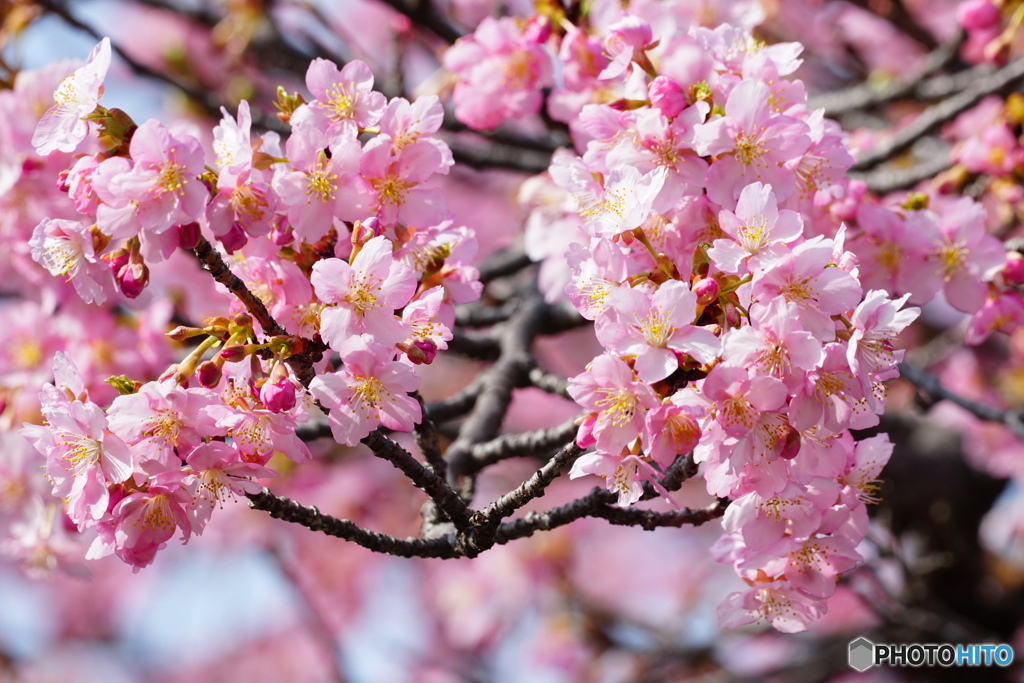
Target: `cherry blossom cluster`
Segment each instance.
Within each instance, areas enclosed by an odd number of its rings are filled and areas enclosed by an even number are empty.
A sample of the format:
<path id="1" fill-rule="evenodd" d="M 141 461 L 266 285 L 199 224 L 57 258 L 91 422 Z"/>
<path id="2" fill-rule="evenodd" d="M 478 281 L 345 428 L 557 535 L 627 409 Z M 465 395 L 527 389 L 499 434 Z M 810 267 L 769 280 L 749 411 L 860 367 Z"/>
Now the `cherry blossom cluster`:
<path id="1" fill-rule="evenodd" d="M 838 576 L 858 564 L 876 479 L 893 448 L 884 435 L 856 442 L 849 431 L 875 426 L 886 402 L 883 381 L 897 376 L 897 337 L 919 314 L 915 307 L 943 294 L 954 307 L 973 315 L 971 341 L 980 341 L 990 329 L 1017 324 L 998 292 L 1009 264 L 1003 246 L 986 232 L 984 210 L 969 198 L 930 209 L 927 196 L 913 196 L 899 207 L 869 203 L 862 186 L 845 178 L 853 159 L 839 127 L 809 108 L 803 83 L 785 78 L 799 66 L 799 44 L 763 45 L 740 27 L 697 28 L 659 40 L 647 20 L 625 13 L 591 35 L 573 26 L 561 32 L 556 71 L 565 75 L 548 100 L 548 114 L 569 123 L 579 154 L 560 149 L 547 173 L 524 184 L 521 201 L 532 210 L 526 233 L 531 257 L 542 262 L 542 283 L 550 299 L 565 293 L 594 327 L 605 352 L 569 383 L 569 394 L 589 412 L 580 425 L 577 444 L 595 449 L 576 461 L 571 476 L 598 475 L 625 507 L 639 500 L 679 455 L 692 451 L 711 495 L 732 499 L 714 556 L 731 565 L 750 586 L 721 605 L 721 622 L 732 626 L 763 619 L 780 631 L 799 631 L 824 613 Z M 530 27 L 525 27 L 514 59 L 505 47 L 486 62 L 510 70 L 537 59 Z M 468 125 L 493 125 L 495 110 L 479 111 L 486 103 L 456 100 L 456 111 Z M 455 64 L 460 86 L 472 82 L 477 71 Z M 542 87 L 542 83 L 507 77 L 511 89 Z"/>
<path id="2" fill-rule="evenodd" d="M 250 316 L 251 301 L 233 300 L 230 316 L 209 317 L 198 327 L 180 326 L 168 336 L 191 345 L 186 356 L 146 384 L 123 376 L 112 381 L 119 393 L 106 408 L 95 402 L 76 364 L 61 352 L 54 358 L 54 381 L 38 394 L 44 425 L 26 424 L 21 434 L 43 455 L 52 495 L 65 501 L 69 522 L 92 539 L 87 559 L 113 554 L 136 569 L 149 565 L 171 538 L 201 534 L 215 507 L 262 489 L 253 479 L 275 476 L 275 454 L 302 464 L 311 454 L 295 429 L 322 408 L 337 442 L 353 446 L 379 426 L 408 432 L 421 420 L 416 365 L 430 363 L 450 338 L 455 304 L 475 300 L 481 289 L 476 270 L 468 265 L 476 250 L 473 232 L 455 225 L 433 177 L 447 172 L 453 161 L 448 147 L 434 136 L 444 115 L 437 97 L 389 100 L 372 90 L 373 76 L 364 62 L 351 62 L 342 69 L 324 59 L 313 60 L 305 77 L 311 100 L 279 93 L 281 116 L 292 128 L 285 142 L 275 133 L 254 134 L 247 101 L 212 130 L 208 149 L 195 134 L 151 120 L 136 125 L 125 113 L 99 105 L 111 46 L 104 38 L 81 67 L 63 79 L 31 138 L 38 155 L 69 154 L 61 183 L 78 216 L 42 219 L 30 239 L 32 257 L 52 274 L 66 277 L 86 303 L 141 296 L 149 280 L 149 268 L 181 248 L 197 248 L 210 235 L 231 255 L 230 266 L 270 317 Z M 294 356 L 317 345 L 338 355 L 317 363 L 318 374 L 301 384 L 289 364 Z"/>

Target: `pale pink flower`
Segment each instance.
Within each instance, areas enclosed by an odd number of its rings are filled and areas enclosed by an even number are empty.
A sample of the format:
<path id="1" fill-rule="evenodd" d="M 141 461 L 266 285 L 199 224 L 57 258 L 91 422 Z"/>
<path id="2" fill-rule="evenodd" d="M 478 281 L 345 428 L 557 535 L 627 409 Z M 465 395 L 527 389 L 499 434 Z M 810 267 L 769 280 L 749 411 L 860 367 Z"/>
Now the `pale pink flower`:
<path id="1" fill-rule="evenodd" d="M 781 380 L 790 388 L 801 385 L 805 374 L 818 366 L 824 358 L 821 342 L 800 326 L 797 307 L 781 298 L 769 300 L 768 305 L 751 311 L 751 325 L 733 331 L 724 339 L 723 360 L 728 364 L 753 369 Z"/>
<path id="2" fill-rule="evenodd" d="M 354 337 L 339 351 L 345 366 L 337 372 L 317 375 L 309 385 L 310 394 L 329 410 L 328 419 L 333 435 L 338 443 L 354 446 L 379 425 L 393 430 L 409 432 L 421 418 L 421 410 L 418 402 L 407 394 L 419 388 L 420 378 L 407 364 L 392 360 L 393 353 L 377 344 L 368 334 Z"/>
<path id="3" fill-rule="evenodd" d="M 647 411 L 660 405 L 648 384 L 638 380 L 633 371 L 624 361 L 614 355 L 604 354 L 592 360 L 585 372 L 569 380 L 568 392 L 577 403 L 594 413 L 594 423 L 587 427 L 595 439 L 598 449 L 610 453 L 619 452 L 637 438 L 643 430 Z"/>
<path id="4" fill-rule="evenodd" d="M 626 72 L 633 60 L 635 53 L 644 51 L 653 41 L 653 32 L 649 23 L 637 16 L 625 13 L 622 17 L 608 28 L 604 41 L 605 52 L 612 60 L 599 75 L 598 79 L 613 79 Z"/>
<path id="5" fill-rule="evenodd" d="M 939 218 L 939 242 L 931 247 L 930 257 L 944 281 L 944 293 L 948 302 L 957 309 L 966 313 L 974 313 L 984 304 L 988 283 L 1002 268 L 1006 261 L 1006 250 L 999 240 L 987 233 L 985 227 L 985 212 L 982 206 L 968 197 L 963 197 L 944 208 Z"/>
<path id="6" fill-rule="evenodd" d="M 268 461 L 275 451 L 279 451 L 296 463 L 304 463 L 312 457 L 309 449 L 296 433 L 296 426 L 307 421 L 307 413 L 302 400 L 297 401 L 292 408 L 279 412 L 273 412 L 262 405 L 250 384 L 250 378 L 246 364 L 228 364 L 224 370 L 223 384 L 219 392 L 220 401 L 207 406 L 202 410 L 216 422 L 217 427 L 229 437 L 241 460 L 263 465 Z"/>
<path id="7" fill-rule="evenodd" d="M 786 164 L 801 157 L 810 146 L 809 129 L 806 123 L 788 116 L 775 114 L 769 106 L 770 90 L 766 85 L 757 81 L 743 80 L 730 94 L 725 106 L 725 115 L 698 127 L 695 136 L 695 147 L 700 155 L 717 157 L 708 171 L 706 186 L 710 198 L 727 209 L 733 207 L 745 185 L 757 182 L 771 185 L 777 197 L 781 200 L 788 198 L 795 188 L 796 174 Z"/>
<path id="8" fill-rule="evenodd" d="M 518 20 L 511 17 L 496 19 L 487 16 L 477 27 L 472 35 L 462 37 L 444 53 L 444 66 L 455 74 L 457 79 L 453 99 L 457 118 L 471 127 L 478 129 L 494 128 L 507 119 L 517 118 L 536 113 L 542 104 L 541 88 L 552 84 L 552 70 L 550 57 L 541 45 L 533 41 L 534 33 L 521 30 Z"/>
<path id="9" fill-rule="evenodd" d="M 160 382 L 150 382 L 143 385 L 137 393 L 115 397 L 108 411 L 110 429 L 132 447 L 137 459 L 138 467 L 143 471 L 152 474 L 163 469 L 172 469 L 180 467 L 181 452 L 188 452 L 205 437 L 225 435 L 225 431 L 219 427 L 204 409 L 217 403 L 216 395 L 207 389 L 197 388 L 184 389 L 171 379 Z"/>
<path id="10" fill-rule="evenodd" d="M 111 51 L 109 38 L 104 37 L 91 52 L 85 64 L 64 79 L 54 94 L 55 103 L 47 111 L 37 125 L 32 137 L 32 144 L 38 154 L 45 156 L 55 150 L 72 153 L 88 134 L 88 123 L 83 119 L 93 113 L 103 92 L 103 81 L 110 63 Z"/>
<path id="11" fill-rule="evenodd" d="M 394 142 L 388 135 L 380 134 L 365 145 L 360 163 L 360 174 L 365 182 L 363 189 L 344 193 L 347 201 L 361 193 L 368 194 L 367 213 L 374 213 L 385 227 L 391 227 L 398 223 L 419 226 L 435 225 L 446 219 L 448 211 L 444 196 L 440 189 L 425 182 L 436 173 L 447 174 L 450 156 L 446 158 L 436 146 L 424 141 L 407 144 L 397 153 L 392 152 Z"/>
<path id="12" fill-rule="evenodd" d="M 872 401 L 871 380 L 883 380 L 897 376 L 896 364 L 903 358 L 903 351 L 895 349 L 895 342 L 900 332 L 918 317 L 920 311 L 916 308 L 901 309 L 907 299 L 907 295 L 895 301 L 889 299 L 885 291 L 873 290 L 866 294 L 864 300 L 857 307 L 850 321 L 853 327 L 847 351 L 847 358 L 851 369 L 864 390 L 866 398 Z"/>
<path id="13" fill-rule="evenodd" d="M 102 242 L 106 239 L 79 221 L 45 218 L 37 225 L 29 242 L 32 252 L 32 258 L 54 276 L 63 276 L 73 284 L 78 295 L 87 303 L 103 303 L 114 291 L 114 284 L 108 265 L 99 258 L 95 250 L 96 241 Z"/>
<path id="14" fill-rule="evenodd" d="M 326 153 L 321 140 L 300 128 L 295 130 L 286 143 L 289 164 L 276 167 L 272 187 L 280 201 L 279 207 L 287 214 L 290 225 L 301 240 L 313 245 L 325 235 L 337 220 L 354 220 L 365 217 L 365 202 L 359 201 L 359 188 L 348 190 L 350 184 L 363 182 L 357 178 L 360 156 L 362 152 L 354 131 L 336 135 L 329 144 L 330 157 Z"/>
<path id="15" fill-rule="evenodd" d="M 123 440 L 110 431 L 106 415 L 96 404 L 65 400 L 54 403 L 47 400 L 43 393 L 43 413 L 47 421 L 47 426 L 26 424 L 20 432 L 39 452 L 46 456 L 46 472 L 52 483 L 54 495 L 67 500 L 69 516 L 82 528 L 91 521 L 101 518 L 108 510 L 108 486 L 127 480 L 132 474 L 134 463 L 133 455 Z"/>
<path id="16" fill-rule="evenodd" d="M 310 122 L 324 132 L 329 140 L 340 133 L 353 134 L 376 125 L 384 112 L 387 100 L 383 94 L 373 91 L 374 76 L 368 65 L 360 60 L 350 61 L 340 71 L 335 63 L 316 57 L 306 71 L 306 85 L 314 98 L 307 106 L 307 110 L 312 114 Z M 303 114 L 292 120 L 297 127 L 303 125 Z"/>
<path id="17" fill-rule="evenodd" d="M 639 289 L 621 288 L 612 306 L 615 316 L 603 316 L 596 325 L 597 337 L 604 347 L 620 355 L 636 356 L 634 368 L 641 380 L 651 383 L 668 377 L 680 365 L 676 354 L 687 354 L 702 364 L 712 362 L 719 353 L 720 341 L 713 333 L 692 324 L 696 315 L 696 297 L 684 282 L 671 280 L 662 284 L 650 297 Z"/>
<path id="18" fill-rule="evenodd" d="M 182 532 L 182 538 L 185 542 L 191 534 L 192 526 L 187 511 L 192 501 L 192 495 L 182 483 L 186 473 L 180 470 L 171 470 L 161 473 L 150 479 L 145 490 L 129 494 L 114 507 L 111 513 L 113 527 L 113 551 L 123 561 L 132 566 L 135 572 L 152 563 L 157 552 L 163 548 L 179 527 Z M 102 543 L 103 534 L 96 540 Z"/>
<path id="19" fill-rule="evenodd" d="M 763 303 L 779 298 L 794 305 L 801 325 L 823 343 L 835 339 L 835 324 L 831 316 L 845 314 L 861 300 L 862 290 L 858 280 L 850 273 L 834 265 L 834 241 L 819 236 L 796 245 L 791 251 L 785 250 L 774 259 L 763 264 L 763 269 L 755 273 L 751 288 L 751 299 Z"/>
<path id="20" fill-rule="evenodd" d="M 997 298 L 987 300 L 985 304 L 972 316 L 965 335 L 965 342 L 973 346 L 981 343 L 990 336 L 993 331 L 998 331 L 1008 334 L 1012 333 L 1024 324 L 1024 303 L 1019 292 L 1012 290 L 1001 293 Z"/>
<path id="21" fill-rule="evenodd" d="M 150 119 L 138 127 L 132 137 L 130 149 L 133 164 L 130 169 L 111 165 L 114 159 L 109 159 L 98 167 L 93 176 L 93 188 L 107 206 L 121 210 L 121 218 L 129 223 L 124 229 L 104 230 L 113 236 L 129 236 L 141 230 L 145 237 L 157 237 L 172 227 L 192 222 L 202 214 L 210 193 L 198 177 L 205 171 L 205 156 L 200 142 L 190 135 L 175 136 L 159 121 Z"/>
<path id="22" fill-rule="evenodd" d="M 436 286 L 422 294 L 403 309 L 402 320 L 412 331 L 411 337 L 406 340 L 414 343 L 418 341 L 426 341 L 432 343 L 436 349 L 448 349 L 447 341 L 453 337 L 450 327 L 454 322 L 451 316 L 444 316 L 448 321 L 442 319 L 444 292 L 444 287 Z"/>
<path id="23" fill-rule="evenodd" d="M 754 622 L 763 621 L 782 633 L 795 633 L 805 631 L 809 623 L 820 618 L 827 610 L 825 599 L 812 597 L 800 591 L 790 583 L 785 581 L 775 581 L 754 586 L 745 591 L 730 594 L 718 608 L 719 624 L 725 628 L 733 628 Z"/>
<path id="24" fill-rule="evenodd" d="M 746 368 L 720 364 L 714 367 L 702 383 L 700 390 L 706 400 L 710 402 L 717 421 L 728 435 L 736 437 L 744 436 L 759 423 L 761 412 L 776 411 L 783 406 L 788 394 L 785 385 L 777 379 L 763 375 L 750 376 Z"/>
<path id="25" fill-rule="evenodd" d="M 225 503 L 236 502 L 239 497 L 260 492 L 263 487 L 252 479 L 273 477 L 277 474 L 270 469 L 254 463 L 239 460 L 238 451 L 230 445 L 219 441 L 199 444 L 186 458 L 187 466 L 186 471 L 193 476 L 189 486 L 195 490 L 189 512 L 193 531 L 200 535 L 215 507 L 223 509 Z"/>
<path id="26" fill-rule="evenodd" d="M 394 312 L 408 303 L 417 286 L 415 276 L 405 264 L 393 258 L 391 242 L 383 235 L 373 238 L 362 247 L 351 265 L 340 259 L 325 259 L 314 264 L 311 282 L 318 297 L 329 306 L 321 312 L 321 337 L 334 349 L 340 349 L 347 340 L 364 333 L 370 334 L 379 343 L 390 346 L 408 337 L 404 324 L 394 316 Z"/>
<path id="27" fill-rule="evenodd" d="M 639 500 L 643 493 L 642 479 L 647 477 L 641 477 L 640 469 L 650 470 L 650 466 L 639 457 L 627 454 L 617 456 L 599 451 L 585 454 L 576 460 L 570 472 L 570 480 L 588 475 L 598 476 L 605 480 L 606 489 L 618 495 L 616 506 L 627 507 Z"/>
<path id="28" fill-rule="evenodd" d="M 742 188 L 735 212 L 723 210 L 718 213 L 719 225 L 730 239 L 716 239 L 708 254 L 718 268 L 727 273 L 744 274 L 748 271 L 747 262 L 756 257 L 753 265 L 779 251 L 779 245 L 790 243 L 802 236 L 803 226 L 800 215 L 793 211 L 785 209 L 779 210 L 776 197 L 771 186 L 756 182 Z"/>

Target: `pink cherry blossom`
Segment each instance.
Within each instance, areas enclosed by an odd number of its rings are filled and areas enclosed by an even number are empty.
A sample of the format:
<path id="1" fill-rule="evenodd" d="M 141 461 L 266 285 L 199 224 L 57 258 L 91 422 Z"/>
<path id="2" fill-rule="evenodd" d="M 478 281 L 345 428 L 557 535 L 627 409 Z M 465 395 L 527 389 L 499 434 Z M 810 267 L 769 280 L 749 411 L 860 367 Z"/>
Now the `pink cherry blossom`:
<path id="1" fill-rule="evenodd" d="M 368 334 L 351 338 L 340 351 L 345 366 L 337 372 L 315 376 L 309 387 L 310 394 L 329 410 L 328 419 L 332 432 L 338 443 L 354 446 L 379 425 L 395 430 L 409 432 L 421 418 L 421 410 L 418 402 L 407 394 L 419 388 L 420 378 L 408 365 L 390 359 L 393 354 L 374 342 Z"/>
<path id="2" fill-rule="evenodd" d="M 333 62 L 317 57 L 310 64 L 306 73 L 306 85 L 314 98 L 305 109 L 311 114 L 309 123 L 323 130 L 329 140 L 339 133 L 352 134 L 377 124 L 385 110 L 386 100 L 383 94 L 372 90 L 374 78 L 370 67 L 364 62 L 357 60 L 349 62 L 340 70 Z M 292 124 L 301 127 L 304 123 L 303 115 L 297 113 Z"/>
<path id="3" fill-rule="evenodd" d="M 416 278 L 404 263 L 394 260 L 391 243 L 384 235 L 373 238 L 363 246 L 351 264 L 339 259 L 328 259 L 314 263 L 311 281 L 318 297 L 327 304 L 331 304 L 321 312 L 321 336 L 332 348 L 340 349 L 349 338 L 366 333 L 381 343 L 391 345 L 408 337 L 406 327 L 395 317 L 394 312 L 408 303 L 416 288 Z"/>
<path id="4" fill-rule="evenodd" d="M 772 186 L 756 182 L 743 188 L 736 206 L 735 212 L 724 210 L 718 214 L 720 227 L 731 239 L 716 239 L 708 255 L 720 269 L 728 273 L 743 274 L 747 272 L 746 262 L 755 257 L 755 265 L 777 251 L 777 245 L 791 243 L 802 235 L 804 225 L 796 212 L 785 209 L 779 210 Z"/>
<path id="5" fill-rule="evenodd" d="M 624 361 L 613 355 L 603 354 L 592 361 L 585 372 L 569 380 L 568 392 L 577 403 L 595 413 L 594 423 L 590 428 L 599 450 L 609 453 L 619 452 L 639 436 L 644 427 L 646 411 L 658 407 L 658 402 L 651 388 L 645 383 L 638 380 L 633 371 Z"/>
<path id="6" fill-rule="evenodd" d="M 88 124 L 84 119 L 95 110 L 103 90 L 103 81 L 110 63 L 111 51 L 109 38 L 104 37 L 91 52 L 85 64 L 64 79 L 54 94 L 55 103 L 48 109 L 39 122 L 32 137 L 32 144 L 38 154 L 45 156 L 56 150 L 63 152 L 73 152 L 88 134 Z"/>
<path id="7" fill-rule="evenodd" d="M 661 285 L 651 297 L 636 289 L 622 288 L 612 306 L 615 315 L 602 317 L 596 326 L 598 338 L 606 348 L 621 355 L 635 356 L 634 370 L 644 382 L 655 382 L 669 376 L 680 365 L 676 353 L 687 354 L 702 364 L 711 362 L 719 353 L 720 341 L 713 333 L 692 324 L 696 314 L 696 297 L 685 283 L 674 279 Z"/>
<path id="8" fill-rule="evenodd" d="M 150 382 L 142 386 L 137 393 L 115 397 L 108 411 L 110 429 L 132 447 L 140 469 L 151 474 L 164 469 L 180 468 L 182 454 L 177 449 L 188 452 L 206 436 L 218 436 L 226 434 L 203 409 L 216 403 L 215 395 L 207 389 L 195 388 L 185 389 L 168 379 L 161 382 Z"/>

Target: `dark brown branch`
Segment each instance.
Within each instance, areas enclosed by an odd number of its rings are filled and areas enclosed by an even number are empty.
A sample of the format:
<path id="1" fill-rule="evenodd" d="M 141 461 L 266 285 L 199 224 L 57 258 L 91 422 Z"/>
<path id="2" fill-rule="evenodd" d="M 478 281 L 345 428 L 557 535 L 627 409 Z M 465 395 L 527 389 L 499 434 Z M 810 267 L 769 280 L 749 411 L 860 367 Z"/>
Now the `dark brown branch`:
<path id="1" fill-rule="evenodd" d="M 1004 424 L 1019 438 L 1024 439 L 1024 419 L 1020 412 L 1000 409 L 996 407 L 971 400 L 956 393 L 943 386 L 936 377 L 910 364 L 903 362 L 899 366 L 901 376 L 934 400 L 948 400 L 966 410 L 980 419 Z"/>
<path id="2" fill-rule="evenodd" d="M 265 488 L 262 492 L 248 495 L 250 508 L 268 512 L 274 518 L 301 525 L 311 530 L 350 541 L 375 552 L 404 557 L 440 557 L 449 558 L 458 556 L 454 550 L 452 537 L 442 537 L 430 540 L 411 538 L 402 539 L 361 528 L 351 520 L 339 519 L 323 514 L 314 506 L 304 506 L 288 498 L 275 495 Z"/>
<path id="3" fill-rule="evenodd" d="M 910 188 L 925 180 L 929 179 L 950 168 L 953 165 L 948 153 L 927 158 L 910 167 L 893 169 L 886 167 L 875 170 L 865 174 L 851 173 L 850 177 L 854 179 L 863 180 L 870 191 L 879 194 L 885 194 Z"/>
<path id="4" fill-rule="evenodd" d="M 442 478 L 416 460 L 412 455 L 398 444 L 386 436 L 378 428 L 361 441 L 370 448 L 376 456 L 388 461 L 430 497 L 442 513 L 461 530 L 469 526 L 470 510 L 468 506 L 459 496 Z"/>
<path id="5" fill-rule="evenodd" d="M 986 77 L 980 79 L 963 91 L 933 106 L 921 114 L 911 123 L 896 133 L 887 141 L 873 149 L 862 153 L 852 170 L 861 171 L 871 168 L 891 158 L 910 147 L 915 142 L 978 103 L 986 96 L 1002 91 L 1024 78 L 1024 59 L 1017 59 Z"/>
<path id="6" fill-rule="evenodd" d="M 808 109 L 824 108 L 829 116 L 837 116 L 854 110 L 875 107 L 899 99 L 918 95 L 918 91 L 926 77 L 947 66 L 956 59 L 959 49 L 966 37 L 962 28 L 953 39 L 941 45 L 929 54 L 917 71 L 911 76 L 901 81 L 887 84 L 880 87 L 868 82 L 843 90 L 819 94 L 810 98 Z"/>
<path id="7" fill-rule="evenodd" d="M 565 446 L 549 461 L 518 487 L 493 502 L 478 514 L 487 522 L 496 522 L 506 517 L 529 502 L 541 496 L 552 481 L 575 462 L 582 454 L 584 450 L 573 442 Z"/>
<path id="8" fill-rule="evenodd" d="M 531 346 L 542 324 L 546 307 L 539 295 L 534 290 L 507 324 L 502 327 L 500 338 L 500 359 L 482 375 L 482 389 L 472 412 L 460 430 L 459 435 L 449 448 L 446 455 L 449 465 L 448 476 L 453 487 L 466 472 L 468 463 L 472 460 L 471 446 L 494 437 L 500 427 L 511 402 L 513 389 L 526 385 L 528 371 L 534 363 L 531 353 Z"/>
<path id="9" fill-rule="evenodd" d="M 498 278 L 513 274 L 526 268 L 533 264 L 520 244 L 502 250 L 491 255 L 479 268 L 480 281 L 485 284 Z"/>
<path id="10" fill-rule="evenodd" d="M 533 457 L 549 453 L 554 449 L 562 447 L 576 436 L 578 429 L 577 423 L 573 420 L 552 428 L 530 432 L 502 435 L 490 441 L 474 445 L 471 450 L 473 459 L 466 465 L 470 471 L 481 470 L 501 460 L 516 457 Z"/>
<path id="11" fill-rule="evenodd" d="M 412 394 L 421 407 L 422 419 L 414 428 L 416 442 L 428 464 L 436 475 L 443 480 L 445 476 L 446 464 L 444 460 L 439 441 L 437 429 L 426 409 L 426 405 L 418 391 Z"/>
<path id="12" fill-rule="evenodd" d="M 569 394 L 567 389 L 568 385 L 568 379 L 546 371 L 538 367 L 535 367 L 530 370 L 528 377 L 531 386 L 535 387 L 550 394 L 562 397 L 569 400 L 573 400 Z"/>
<path id="13" fill-rule="evenodd" d="M 692 509 L 688 508 L 665 512 L 628 508 L 612 507 L 617 494 L 596 487 L 587 496 L 557 508 L 542 513 L 532 512 L 523 517 L 500 525 L 495 533 L 495 543 L 504 544 L 517 539 L 531 536 L 539 531 L 548 531 L 585 517 L 600 517 L 613 524 L 639 525 L 647 531 L 662 526 L 678 527 L 687 524 L 697 526 L 721 517 L 728 505 L 727 499 L 720 499 L 703 508 Z"/>

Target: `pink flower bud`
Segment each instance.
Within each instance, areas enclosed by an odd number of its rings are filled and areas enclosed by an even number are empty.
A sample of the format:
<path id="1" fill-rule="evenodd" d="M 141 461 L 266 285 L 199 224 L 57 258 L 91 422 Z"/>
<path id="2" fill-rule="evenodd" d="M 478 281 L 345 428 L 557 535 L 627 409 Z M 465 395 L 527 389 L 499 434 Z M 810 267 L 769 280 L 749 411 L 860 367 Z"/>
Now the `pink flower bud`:
<path id="1" fill-rule="evenodd" d="M 282 217 L 275 224 L 270 236 L 274 244 L 278 246 L 285 246 L 294 242 L 294 235 L 291 226 L 287 223 L 286 219 Z"/>
<path id="2" fill-rule="evenodd" d="M 130 262 L 130 252 L 125 249 L 120 249 L 111 254 L 107 260 L 108 266 L 115 276 Z"/>
<path id="3" fill-rule="evenodd" d="M 542 44 L 547 42 L 551 34 L 551 28 L 550 23 L 546 18 L 540 17 L 532 17 L 523 33 L 523 38 L 527 41 L 536 44 Z"/>
<path id="4" fill-rule="evenodd" d="M 282 364 L 277 364 L 271 376 L 262 386 L 260 390 L 260 399 L 267 409 L 275 413 L 285 412 L 292 409 L 296 404 L 296 392 L 294 383 L 292 382 Z"/>
<path id="5" fill-rule="evenodd" d="M 229 255 L 245 246 L 249 238 L 239 223 L 235 222 L 226 233 L 218 238 L 221 243 Z"/>
<path id="6" fill-rule="evenodd" d="M 250 355 L 251 351 L 249 345 L 241 344 L 229 344 L 222 349 L 218 354 L 225 362 L 238 362 Z"/>
<path id="7" fill-rule="evenodd" d="M 692 291 L 696 295 L 698 304 L 702 306 L 707 306 L 717 301 L 720 293 L 719 283 L 713 278 L 703 278 L 693 285 Z"/>
<path id="8" fill-rule="evenodd" d="M 201 363 L 197 369 L 197 378 L 200 385 L 207 388 L 214 388 L 219 384 L 222 374 L 222 370 L 221 365 L 213 361 L 208 360 Z"/>
<path id="9" fill-rule="evenodd" d="M 399 350 L 406 354 L 407 358 L 414 364 L 418 365 L 432 363 L 437 353 L 437 348 L 433 341 L 427 340 L 416 340 L 411 343 L 403 342 L 396 345 Z"/>
<path id="10" fill-rule="evenodd" d="M 193 221 L 187 224 L 178 226 L 179 236 L 179 246 L 184 249 L 189 250 L 195 248 L 198 243 L 201 236 L 201 232 L 199 224 Z"/>
<path id="11" fill-rule="evenodd" d="M 1008 281 L 1014 284 L 1024 284 L 1024 256 L 1018 252 L 1014 251 L 1007 252 L 1007 260 L 1002 273 L 1004 278 Z"/>
<path id="12" fill-rule="evenodd" d="M 649 95 L 652 105 L 660 110 L 666 117 L 671 118 L 676 116 L 686 107 L 686 99 L 680 86 L 676 81 L 665 76 L 659 76 L 651 82 L 649 89 Z"/>
<path id="13" fill-rule="evenodd" d="M 969 31 L 983 30 L 995 27 L 1000 19 L 1000 10 L 989 0 L 968 0 L 958 5 L 956 12 L 956 18 L 963 28 Z"/>
<path id="14" fill-rule="evenodd" d="M 148 284 L 149 278 L 149 271 L 147 266 L 141 262 L 129 262 L 117 273 L 116 280 L 120 290 L 127 297 L 133 299 L 138 297 L 143 291 Z"/>

